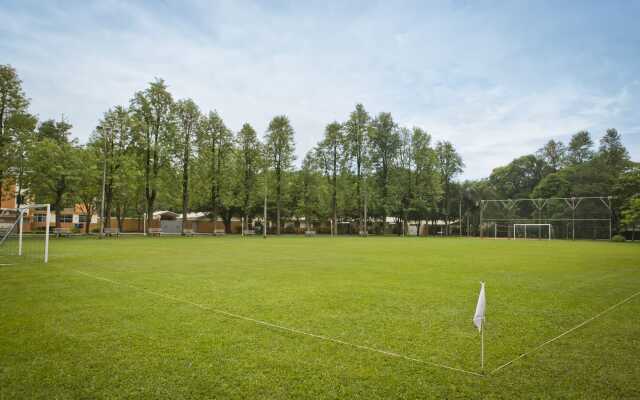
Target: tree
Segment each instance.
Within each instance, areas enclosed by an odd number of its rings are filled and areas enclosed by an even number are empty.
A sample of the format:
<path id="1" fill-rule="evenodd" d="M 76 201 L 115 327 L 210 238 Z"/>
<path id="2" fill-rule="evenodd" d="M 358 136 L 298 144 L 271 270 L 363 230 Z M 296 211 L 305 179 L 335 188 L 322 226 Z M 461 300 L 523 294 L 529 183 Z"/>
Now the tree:
<path id="1" fill-rule="evenodd" d="M 237 136 L 237 148 L 238 154 L 237 158 L 238 168 L 237 175 L 240 179 L 239 190 L 241 208 L 242 214 L 248 223 L 250 210 L 257 197 L 257 177 L 263 162 L 261 145 L 258 139 L 256 132 L 250 124 L 245 123 L 242 127 Z"/>
<path id="2" fill-rule="evenodd" d="M 591 149 L 593 142 L 588 131 L 580 131 L 573 135 L 569 144 L 568 153 L 568 158 L 570 163 L 574 165 L 579 164 L 586 162 L 592 159 L 593 155 L 593 151 Z"/>
<path id="3" fill-rule="evenodd" d="M 567 156 L 566 153 L 567 151 L 565 145 L 560 141 L 550 140 L 542 148 L 538 150 L 537 154 L 538 158 L 542 159 L 549 167 L 553 172 L 557 172 L 564 166 L 565 160 Z"/>
<path id="4" fill-rule="evenodd" d="M 89 145 L 94 147 L 99 156 L 102 161 L 102 166 L 104 174 L 104 217 L 104 226 L 110 229 L 114 197 L 120 189 L 124 190 L 120 184 L 121 176 L 127 173 L 124 167 L 124 161 L 128 153 L 132 151 L 132 143 L 133 139 L 132 128 L 132 122 L 128 110 L 124 107 L 118 106 L 113 109 L 107 110 L 89 141 Z"/>
<path id="5" fill-rule="evenodd" d="M 294 131 L 290 124 L 289 120 L 286 116 L 282 115 L 273 118 L 269 124 L 266 137 L 266 144 L 271 166 L 274 171 L 276 182 L 276 230 L 278 235 L 280 235 L 281 229 L 281 216 L 282 200 L 284 193 L 284 184 L 285 174 L 292 168 L 292 164 L 295 158 L 294 153 L 295 149 L 294 136 Z"/>
<path id="6" fill-rule="evenodd" d="M 529 197 L 530 193 L 548 172 L 547 167 L 544 161 L 532 155 L 525 155 L 517 158 L 505 166 L 495 168 L 488 179 L 502 198 L 525 198 Z"/>
<path id="7" fill-rule="evenodd" d="M 411 212 L 411 208 L 414 204 L 416 180 L 415 179 L 415 160 L 413 152 L 412 133 L 410 129 L 404 127 L 400 129 L 400 147 L 394 170 L 393 189 L 394 193 L 396 214 L 402 225 L 401 232 L 405 232 L 407 228 L 407 222 L 408 216 Z"/>
<path id="8" fill-rule="evenodd" d="M 136 131 L 136 146 L 142 157 L 142 164 L 144 172 L 146 209 L 148 226 L 152 226 L 154 206 L 158 193 L 158 179 L 161 168 L 167 157 L 166 145 L 173 129 L 171 111 L 173 100 L 163 80 L 157 78 L 146 90 L 137 92 L 131 102 L 133 125 Z"/>
<path id="9" fill-rule="evenodd" d="M 215 226 L 218 216 L 222 215 L 226 229 L 230 229 L 230 219 L 228 207 L 231 200 L 231 171 L 233 151 L 233 135 L 217 112 L 209 112 L 208 116 L 202 120 L 198 130 L 197 145 L 200 169 L 209 190 L 209 207 L 215 231 Z"/>
<path id="10" fill-rule="evenodd" d="M 442 209 L 444 213 L 444 217 L 446 226 L 446 234 L 450 235 L 449 226 L 449 211 L 450 204 L 449 204 L 452 181 L 454 177 L 463 171 L 464 164 L 461 157 L 456 151 L 453 145 L 447 141 L 439 141 L 436 146 L 436 151 L 440 175 L 443 188 L 443 204 Z"/>
<path id="11" fill-rule="evenodd" d="M 627 150 L 622 143 L 620 134 L 618 133 L 616 129 L 608 129 L 605 134 L 600 140 L 599 156 L 612 171 L 618 172 L 622 170 L 629 160 L 629 155 Z"/>
<path id="12" fill-rule="evenodd" d="M 15 180 L 17 196 L 16 202 L 18 207 L 22 206 L 24 199 L 22 193 L 25 188 L 24 183 L 25 175 L 29 152 L 35 139 L 35 130 L 37 123 L 37 118 L 31 114 L 25 113 L 15 113 L 7 121 L 5 128 L 10 138 L 12 144 L 12 148 L 7 156 L 12 158 L 7 160 L 12 169 Z M 0 188 L 0 197 L 2 192 Z"/>
<path id="13" fill-rule="evenodd" d="M 79 180 L 78 174 L 81 167 L 78 154 L 78 149 L 68 140 L 70 125 L 63 121 L 58 122 L 47 121 L 38 128 L 37 142 L 32 148 L 29 157 L 27 180 L 30 191 L 34 195 L 38 202 L 47 202 L 51 203 L 56 214 L 56 228 L 60 228 L 61 212 L 65 204 L 72 200 L 72 196 Z"/>
<path id="14" fill-rule="evenodd" d="M 571 184 L 565 177 L 563 173 L 553 173 L 546 176 L 541 180 L 537 184 L 531 193 L 530 197 L 539 199 L 555 197 L 568 197 L 571 192 Z"/>
<path id="15" fill-rule="evenodd" d="M 177 121 L 176 131 L 177 135 L 174 148 L 177 153 L 177 158 L 182 174 L 182 210 L 183 222 L 181 226 L 181 234 L 184 235 L 185 225 L 189 211 L 189 191 L 190 163 L 194 150 L 194 146 L 197 128 L 200 120 L 200 112 L 198 106 L 190 99 L 176 101 L 174 111 Z"/>
<path id="16" fill-rule="evenodd" d="M 13 147 L 14 141 L 10 132 L 11 128 L 15 128 L 14 123 L 21 121 L 14 116 L 26 113 L 29 103 L 22 89 L 22 82 L 17 75 L 16 70 L 9 65 L 0 65 L 0 201 L 3 197 L 3 191 L 10 180 L 5 179 L 9 171 L 14 165 L 15 148 Z"/>
<path id="17" fill-rule="evenodd" d="M 640 194 L 638 194 L 629 200 L 628 204 L 623 208 L 622 215 L 622 223 L 627 226 L 630 226 L 632 230 L 632 241 L 636 240 L 635 239 L 635 229 L 640 223 Z"/>
<path id="18" fill-rule="evenodd" d="M 102 175 L 102 168 L 96 148 L 91 146 L 82 147 L 77 149 L 77 164 L 79 168 L 77 172 L 77 187 L 75 193 L 75 201 L 79 203 L 86 217 L 84 229 L 86 234 L 89 234 L 91 220 L 96 211 L 96 203 L 101 193 Z"/>
<path id="19" fill-rule="evenodd" d="M 370 117 L 362 104 L 357 104 L 354 111 L 350 115 L 349 120 L 344 124 L 346 151 L 355 173 L 356 179 L 356 196 L 358 208 L 359 231 L 364 231 L 364 215 L 363 204 L 364 200 L 362 191 L 363 187 L 363 177 L 368 159 L 369 151 L 368 135 L 367 134 L 369 127 Z"/>
<path id="20" fill-rule="evenodd" d="M 437 156 L 435 151 L 431 146 L 431 136 L 421 128 L 415 127 L 412 129 L 411 148 L 411 155 L 415 170 L 413 174 L 415 182 L 414 196 L 411 208 L 414 217 L 418 222 L 417 235 L 421 234 L 420 233 L 421 220 L 427 220 L 430 212 L 435 209 L 440 193 L 439 177 L 437 166 Z"/>
<path id="21" fill-rule="evenodd" d="M 324 139 L 319 144 L 316 148 L 316 156 L 331 189 L 331 206 L 332 232 L 333 236 L 337 234 L 337 198 L 338 176 L 343 167 L 344 142 L 344 138 L 341 124 L 334 122 L 326 126 Z"/>
<path id="22" fill-rule="evenodd" d="M 398 133 L 397 126 L 390 113 L 380 113 L 372 122 L 372 126 L 368 133 L 368 139 L 370 144 L 371 160 L 377 176 L 377 184 L 380 195 L 380 212 L 382 219 L 382 233 L 384 234 L 386 223 L 386 218 L 392 208 L 393 201 L 390 197 L 390 181 L 392 168 L 401 146 L 400 137 Z"/>
<path id="23" fill-rule="evenodd" d="M 311 230 L 315 221 L 320 220 L 324 220 L 328 216 L 327 211 L 329 208 L 327 200 L 327 190 L 325 181 L 317 167 L 319 166 L 314 151 L 310 151 L 305 157 L 300 170 L 295 174 L 294 189 L 297 194 L 297 200 L 295 204 L 295 214 L 305 217 L 306 229 Z"/>

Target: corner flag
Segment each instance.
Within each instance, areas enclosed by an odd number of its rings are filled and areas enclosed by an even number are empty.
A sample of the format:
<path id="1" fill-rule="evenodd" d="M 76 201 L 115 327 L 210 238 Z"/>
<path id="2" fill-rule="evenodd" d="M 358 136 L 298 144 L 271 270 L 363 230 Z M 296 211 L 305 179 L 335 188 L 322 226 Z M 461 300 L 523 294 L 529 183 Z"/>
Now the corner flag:
<path id="1" fill-rule="evenodd" d="M 483 324 L 485 316 L 485 308 L 486 304 L 485 295 L 485 286 L 484 282 L 481 282 L 481 287 L 476 308 L 475 313 L 473 320 L 474 325 L 478 328 L 479 331 L 482 331 Z"/>

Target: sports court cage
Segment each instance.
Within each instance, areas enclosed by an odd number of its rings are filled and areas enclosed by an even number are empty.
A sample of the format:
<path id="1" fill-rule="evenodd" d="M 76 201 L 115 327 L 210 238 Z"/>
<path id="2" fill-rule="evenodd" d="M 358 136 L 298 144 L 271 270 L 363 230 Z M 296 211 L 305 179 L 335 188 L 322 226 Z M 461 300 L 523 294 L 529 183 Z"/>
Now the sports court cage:
<path id="1" fill-rule="evenodd" d="M 583 239 L 604 240 L 611 239 L 612 233 L 612 219 L 611 196 L 594 196 L 592 197 L 576 197 L 564 198 L 485 200 L 480 200 L 480 236 L 494 238 L 513 238 L 548 239 Z"/>

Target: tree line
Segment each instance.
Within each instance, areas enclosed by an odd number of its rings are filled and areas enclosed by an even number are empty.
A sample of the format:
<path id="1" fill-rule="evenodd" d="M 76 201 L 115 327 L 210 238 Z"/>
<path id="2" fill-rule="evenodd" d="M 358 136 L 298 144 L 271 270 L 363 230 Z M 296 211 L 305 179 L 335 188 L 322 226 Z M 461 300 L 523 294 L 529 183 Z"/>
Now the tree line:
<path id="1" fill-rule="evenodd" d="M 0 68 L 0 197 L 12 183 L 18 187 L 20 204 L 27 197 L 51 204 L 58 216 L 65 206 L 80 204 L 88 218 L 100 212 L 102 197 L 104 201 L 105 226 L 109 227 L 113 216 L 120 226 L 125 217 L 148 218 L 150 225 L 154 210 L 169 209 L 186 215 L 193 211 L 205 212 L 213 220 L 221 219 L 229 231 L 233 217 L 262 221 L 265 208 L 274 233 L 283 233 L 285 220 L 299 226 L 302 220 L 314 227 L 328 224 L 336 234 L 339 222 L 347 222 L 359 232 L 406 232 L 409 220 L 417 223 L 443 221 L 444 235 L 453 233 L 451 222 L 465 217 L 477 226 L 479 199 L 486 198 L 542 197 L 616 194 L 616 213 L 619 221 L 637 219 L 632 210 L 640 185 L 638 164 L 632 162 L 615 129 L 607 130 L 595 151 L 589 132 L 576 133 L 568 145 L 552 140 L 536 153 L 517 158 L 508 165 L 496 168 L 487 179 L 461 182 L 457 180 L 464 167 L 464 162 L 451 142 L 434 140 L 424 128 L 400 126 L 386 111 L 371 115 L 361 103 L 342 121 L 334 121 L 326 125 L 323 137 L 296 166 L 294 128 L 286 115 L 274 116 L 262 136 L 247 122 L 236 133 L 227 126 L 218 111 L 202 111 L 192 99 L 174 99 L 165 82 L 159 78 L 131 96 L 130 104 L 117 106 L 106 111 L 86 143 L 81 144 L 71 136 L 72 125 L 63 119 L 40 121 L 28 111 L 29 103 L 15 69 L 6 65 Z"/>

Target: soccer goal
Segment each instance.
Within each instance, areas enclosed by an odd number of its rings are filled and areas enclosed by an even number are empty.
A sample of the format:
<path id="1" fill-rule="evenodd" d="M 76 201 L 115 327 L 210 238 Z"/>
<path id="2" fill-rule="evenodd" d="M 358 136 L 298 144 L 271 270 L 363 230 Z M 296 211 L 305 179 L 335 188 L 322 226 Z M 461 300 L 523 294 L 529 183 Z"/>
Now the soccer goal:
<path id="1" fill-rule="evenodd" d="M 49 236 L 51 218 L 50 209 L 50 205 L 37 205 L 26 205 L 16 209 L 12 209 L 6 208 L 0 209 L 0 264 L 11 264 L 26 259 L 48 263 L 49 253 Z"/>
<path id="2" fill-rule="evenodd" d="M 542 239 L 551 240 L 552 236 L 552 224 L 537 224 L 513 224 L 513 239 Z"/>

